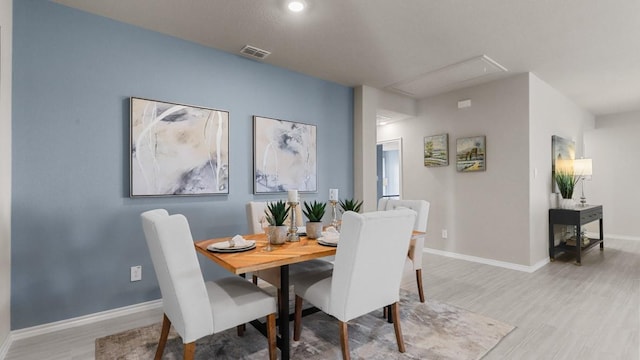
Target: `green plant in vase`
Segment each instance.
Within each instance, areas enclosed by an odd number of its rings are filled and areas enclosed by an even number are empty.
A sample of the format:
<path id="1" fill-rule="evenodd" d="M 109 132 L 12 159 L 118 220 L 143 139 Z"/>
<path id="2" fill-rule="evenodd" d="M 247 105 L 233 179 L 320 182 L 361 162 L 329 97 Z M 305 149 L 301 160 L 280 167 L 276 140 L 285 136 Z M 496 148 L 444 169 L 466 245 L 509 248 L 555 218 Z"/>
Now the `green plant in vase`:
<path id="1" fill-rule="evenodd" d="M 267 210 L 265 210 L 265 216 L 270 225 L 270 239 L 273 244 L 281 244 L 286 241 L 287 229 L 285 222 L 288 216 L 290 208 L 284 201 L 280 200 L 267 204 Z"/>
<path id="2" fill-rule="evenodd" d="M 277 200 L 279 201 L 268 203 L 267 206 L 267 211 L 265 211 L 265 215 L 267 220 L 271 226 L 283 226 L 288 216 L 289 211 L 289 207 L 283 200 Z"/>
<path id="3" fill-rule="evenodd" d="M 563 170 L 555 172 L 555 180 L 561 195 L 564 200 L 568 200 L 560 207 L 567 208 L 572 208 L 573 206 L 572 200 L 573 194 L 574 189 L 579 177 L 575 177 L 573 171 L 567 170 Z"/>
<path id="4" fill-rule="evenodd" d="M 305 201 L 303 211 L 304 215 L 308 218 L 308 222 L 306 224 L 306 232 L 308 237 L 312 239 L 316 239 L 322 236 L 322 220 L 324 216 L 326 207 L 326 203 L 322 203 L 315 201 L 309 203 Z"/>
<path id="5" fill-rule="evenodd" d="M 349 211 L 360 212 L 361 207 L 363 202 L 353 199 L 344 199 L 346 200 L 341 200 L 340 199 L 339 204 L 343 212 Z"/>
<path id="6" fill-rule="evenodd" d="M 305 209 L 303 209 L 303 214 L 308 218 L 309 222 L 321 222 L 325 213 L 326 205 L 327 204 L 315 201 L 309 203 L 305 201 L 304 204 Z"/>

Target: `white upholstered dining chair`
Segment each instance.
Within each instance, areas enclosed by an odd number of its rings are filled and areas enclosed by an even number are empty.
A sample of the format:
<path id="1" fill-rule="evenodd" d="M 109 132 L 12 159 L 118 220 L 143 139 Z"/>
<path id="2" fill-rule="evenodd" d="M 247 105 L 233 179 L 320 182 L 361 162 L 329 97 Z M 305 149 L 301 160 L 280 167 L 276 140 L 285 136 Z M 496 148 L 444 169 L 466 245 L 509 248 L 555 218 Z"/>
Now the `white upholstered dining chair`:
<path id="1" fill-rule="evenodd" d="M 257 286 L 237 276 L 230 276 L 211 282 L 204 282 L 187 219 L 181 214 L 170 215 L 162 208 L 141 213 L 143 229 L 161 291 L 164 315 L 161 334 L 155 357 L 156 360 L 161 360 L 171 324 L 181 337 L 184 345 L 184 359 L 193 359 L 195 352 L 195 340 L 238 326 L 259 318 L 266 317 L 268 346 L 270 359 L 277 359 L 275 322 L 276 300 Z"/>
<path id="2" fill-rule="evenodd" d="M 303 299 L 328 314 L 339 320 L 340 340 L 344 359 L 350 359 L 347 326 L 348 321 L 375 310 L 391 305 L 392 316 L 399 352 L 405 352 L 401 329 L 398 302 L 403 269 L 416 215 L 415 211 L 408 209 L 403 210 L 375 212 L 360 214 L 348 211 L 343 215 L 341 229 L 340 244 L 337 249 L 333 270 L 320 273 L 310 273 L 293 280 L 295 296 L 294 340 L 299 340 L 301 333 L 301 315 Z"/>
<path id="3" fill-rule="evenodd" d="M 315 259 L 299 263 L 289 265 L 289 278 L 292 280 L 301 275 L 308 272 L 313 272 L 330 270 L 333 265 L 329 260 Z M 253 201 L 248 203 L 246 209 L 250 232 L 256 234 L 264 233 L 260 221 L 265 215 L 265 211 L 267 208 L 267 202 L 255 202 Z M 277 268 L 273 268 L 257 271 L 253 276 L 253 282 L 257 284 L 257 278 L 260 278 L 278 288 L 280 288 L 280 270 Z M 296 218 L 302 219 L 302 213 Z"/>
<path id="4" fill-rule="evenodd" d="M 378 203 L 378 211 L 394 210 L 400 208 L 408 208 L 417 212 L 417 215 L 414 226 L 414 230 L 426 233 L 430 206 L 430 203 L 424 200 L 398 200 L 381 198 Z M 413 246 L 411 246 L 407 255 L 407 269 L 415 271 L 415 274 L 420 302 L 425 302 L 425 298 L 424 293 L 422 277 L 422 259 L 424 244 L 424 237 L 417 237 Z"/>

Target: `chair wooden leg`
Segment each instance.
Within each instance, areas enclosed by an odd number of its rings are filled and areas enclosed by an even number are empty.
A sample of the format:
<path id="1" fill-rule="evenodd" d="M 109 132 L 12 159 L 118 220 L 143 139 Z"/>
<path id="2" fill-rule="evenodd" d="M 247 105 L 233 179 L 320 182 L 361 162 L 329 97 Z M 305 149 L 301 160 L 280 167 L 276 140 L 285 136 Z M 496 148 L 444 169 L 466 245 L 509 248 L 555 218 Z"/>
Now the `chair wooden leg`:
<path id="1" fill-rule="evenodd" d="M 302 305 L 303 299 L 300 297 L 296 295 L 295 297 L 294 324 L 294 333 L 293 337 L 294 341 L 299 341 L 301 334 L 302 309 Z"/>
<path id="2" fill-rule="evenodd" d="M 255 275 L 253 275 L 252 278 L 253 284 L 257 285 L 258 283 L 258 277 Z"/>
<path id="3" fill-rule="evenodd" d="M 168 317 L 164 313 L 162 328 L 160 337 L 156 353 L 154 359 L 157 360 L 161 360 L 167 340 L 171 325 L 171 322 Z"/>
<path id="4" fill-rule="evenodd" d="M 347 322 L 345 322 L 339 321 L 340 331 L 340 339 L 341 347 L 343 358 L 343 360 L 350 360 L 350 356 L 348 340 L 348 329 Z"/>
<path id="5" fill-rule="evenodd" d="M 195 342 L 190 342 L 192 343 L 184 344 L 184 354 L 183 356 L 184 360 L 192 360 L 194 359 L 196 344 Z"/>
<path id="6" fill-rule="evenodd" d="M 405 347 L 403 339 L 402 331 L 401 330 L 400 319 L 399 306 L 398 302 L 394 302 L 391 306 L 392 315 L 394 324 L 394 328 L 398 345 L 399 352 L 404 353 L 405 351 Z"/>
<path id="7" fill-rule="evenodd" d="M 267 315 L 267 334 L 268 344 L 269 360 L 276 360 L 277 358 L 276 330 L 276 317 L 275 313 Z"/>
<path id="8" fill-rule="evenodd" d="M 237 326 L 237 336 L 242 337 L 244 334 L 245 329 L 246 331 L 246 325 L 244 324 L 242 324 Z"/>
<path id="9" fill-rule="evenodd" d="M 383 318 L 386 319 L 388 318 L 388 307 L 386 306 L 384 307 L 383 308 Z"/>
<path id="10" fill-rule="evenodd" d="M 421 269 L 417 269 L 416 272 L 416 277 L 418 289 L 419 299 L 420 297 L 420 302 L 424 303 L 425 301 L 424 293 L 423 288 L 422 273 Z"/>

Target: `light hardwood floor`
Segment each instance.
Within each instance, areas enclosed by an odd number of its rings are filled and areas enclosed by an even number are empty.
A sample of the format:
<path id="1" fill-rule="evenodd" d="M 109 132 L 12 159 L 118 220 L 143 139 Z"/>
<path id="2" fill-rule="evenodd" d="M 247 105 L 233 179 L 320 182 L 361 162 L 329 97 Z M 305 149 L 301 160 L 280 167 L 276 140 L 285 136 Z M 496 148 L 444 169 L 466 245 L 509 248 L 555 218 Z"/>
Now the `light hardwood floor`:
<path id="1" fill-rule="evenodd" d="M 569 260 L 560 259 L 531 274 L 429 254 L 425 254 L 423 274 L 427 301 L 431 298 L 469 310 L 515 325 L 517 328 L 498 344 L 484 359 L 490 360 L 499 359 L 578 359 L 582 360 L 621 359 L 638 360 L 640 356 L 640 242 L 625 240 L 606 240 L 604 252 L 593 249 L 583 257 L 583 266 L 577 267 Z M 103 322 L 14 342 L 9 350 L 6 360 L 26 359 L 73 360 L 94 359 L 94 340 L 99 337 L 160 321 L 162 312 L 158 310 Z M 403 284 L 404 288 L 415 289 L 414 278 L 406 278 Z"/>

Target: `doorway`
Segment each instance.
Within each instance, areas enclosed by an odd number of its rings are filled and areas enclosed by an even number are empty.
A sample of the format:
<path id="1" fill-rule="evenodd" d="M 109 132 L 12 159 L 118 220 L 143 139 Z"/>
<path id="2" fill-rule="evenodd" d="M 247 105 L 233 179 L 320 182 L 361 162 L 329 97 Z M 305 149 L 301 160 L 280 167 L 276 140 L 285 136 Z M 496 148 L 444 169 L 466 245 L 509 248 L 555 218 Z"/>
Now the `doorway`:
<path id="1" fill-rule="evenodd" d="M 402 194 L 402 139 L 392 139 L 394 140 L 381 141 L 377 143 L 377 198 L 400 199 Z"/>

